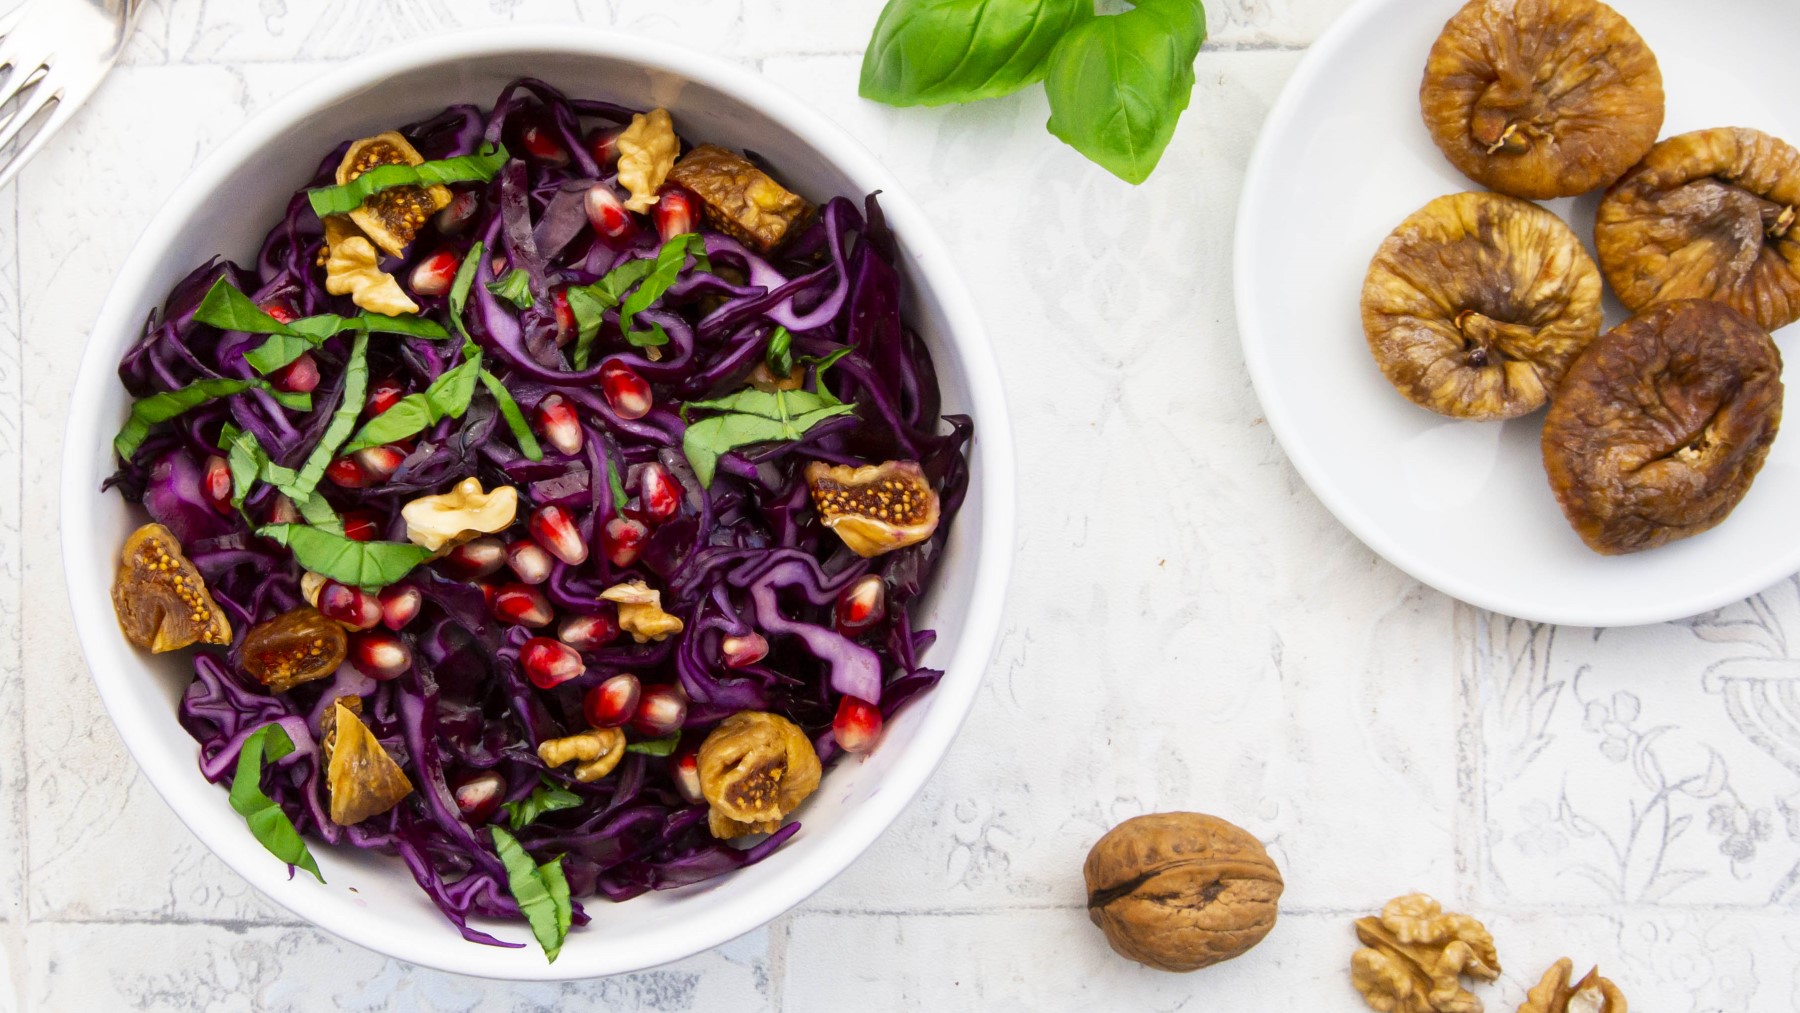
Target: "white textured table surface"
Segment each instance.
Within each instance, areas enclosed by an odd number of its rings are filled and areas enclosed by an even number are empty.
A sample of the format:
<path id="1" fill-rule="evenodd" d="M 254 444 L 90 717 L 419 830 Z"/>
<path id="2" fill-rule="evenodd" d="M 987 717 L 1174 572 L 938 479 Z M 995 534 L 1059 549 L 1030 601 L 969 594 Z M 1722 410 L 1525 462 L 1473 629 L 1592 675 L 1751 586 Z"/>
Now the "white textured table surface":
<path id="1" fill-rule="evenodd" d="M 983 1010 L 1362 1011 L 1348 983 L 1349 921 L 1398 893 L 1420 888 L 1483 918 L 1496 933 L 1507 975 L 1484 993 L 1490 1010 L 1512 1011 L 1541 968 L 1560 955 L 1601 964 L 1641 1010 L 1794 1010 L 1800 993 L 1800 587 L 1791 582 L 1713 616 L 1654 628 L 1604 632 L 1525 625 L 1475 611 L 1411 582 L 1348 536 L 1303 487 L 1262 423 L 1236 347 L 1229 256 L 1240 177 L 1264 115 L 1303 52 L 1349 0 L 1214 0 L 1196 94 L 1160 172 L 1141 189 L 1121 185 L 1046 135 L 1041 91 L 963 109 L 893 111 L 855 98 L 857 68 L 881 0 L 152 0 L 122 67 L 0 202 L 0 641 L 0 773 L 0 1010 Z M 1006 374 L 1026 481 L 1013 592 L 1000 648 L 969 726 L 928 789 L 860 863 L 797 911 L 713 953 L 639 975 L 567 986 L 511 986 L 444 975 L 385 960 L 297 923 L 209 856 L 137 774 L 100 706 L 74 645 L 55 536 L 61 425 L 79 348 L 114 270 L 153 211 L 192 166 L 256 110 L 342 59 L 441 28 L 570 18 L 684 42 L 752 66 L 841 122 L 897 170 L 968 267 Z M 1250 956 L 1192 976 L 1162 975 L 1116 959 L 1086 919 L 1078 866 L 1103 828 L 1143 811 L 1187 808 L 1228 816 L 1267 841 L 1289 882 L 1279 925 Z"/>

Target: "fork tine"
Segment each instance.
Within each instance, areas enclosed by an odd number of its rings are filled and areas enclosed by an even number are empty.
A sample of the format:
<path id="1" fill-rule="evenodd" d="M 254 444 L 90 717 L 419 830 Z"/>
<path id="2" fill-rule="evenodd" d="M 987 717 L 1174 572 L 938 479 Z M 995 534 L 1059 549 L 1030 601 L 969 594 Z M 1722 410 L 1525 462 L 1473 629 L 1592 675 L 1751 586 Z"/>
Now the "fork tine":
<path id="1" fill-rule="evenodd" d="M 29 138 L 9 156 L 4 153 L 5 144 L 0 143 L 0 188 L 4 188 L 40 148 L 44 146 L 56 130 L 76 111 L 76 107 L 62 102 L 59 96 L 52 96 L 32 111 L 31 115 L 20 117 L 15 121 L 20 129 L 28 127 L 35 121 L 42 121 Z"/>
<path id="2" fill-rule="evenodd" d="M 41 65 L 27 74 L 19 75 L 10 72 L 18 68 L 9 68 L 4 77 L 0 77 L 0 129 L 13 120 L 27 105 L 48 76 L 50 68 Z"/>
<path id="3" fill-rule="evenodd" d="M 22 103 L 17 113 L 0 126 L 0 151 L 4 151 L 20 134 L 23 129 L 35 118 L 53 103 L 59 103 L 62 96 L 60 81 L 54 89 L 49 88 L 48 74 L 44 80 L 26 102 Z"/>

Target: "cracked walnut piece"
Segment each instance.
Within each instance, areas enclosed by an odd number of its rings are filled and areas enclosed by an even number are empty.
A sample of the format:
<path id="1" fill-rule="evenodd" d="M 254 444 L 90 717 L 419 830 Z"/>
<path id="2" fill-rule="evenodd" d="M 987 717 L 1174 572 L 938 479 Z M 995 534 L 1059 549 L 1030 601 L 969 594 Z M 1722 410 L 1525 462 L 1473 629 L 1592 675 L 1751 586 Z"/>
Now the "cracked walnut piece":
<path id="1" fill-rule="evenodd" d="M 624 734 L 619 728 L 596 728 L 563 738 L 544 741 L 537 747 L 540 761 L 553 768 L 571 762 L 577 763 L 573 770 L 574 779 L 585 783 L 597 781 L 613 771 L 624 756 L 626 743 Z"/>
<path id="2" fill-rule="evenodd" d="M 683 623 L 679 618 L 664 611 L 661 605 L 661 591 L 651 589 L 643 581 L 631 581 L 612 586 L 602 592 L 601 598 L 617 604 L 620 629 L 632 635 L 637 644 L 660 641 L 683 630 Z"/>
<path id="3" fill-rule="evenodd" d="M 659 191 L 675 164 L 679 144 L 668 110 L 659 107 L 647 113 L 635 114 L 627 127 L 618 138 L 618 181 L 630 193 L 624 207 L 634 212 L 645 213 L 659 201 Z"/>
<path id="4" fill-rule="evenodd" d="M 1352 983 L 1370 1007 L 1383 1013 L 1482 1013 L 1482 1002 L 1460 985 L 1463 974 L 1482 981 L 1494 981 L 1501 971 L 1492 937 L 1480 922 L 1470 916 L 1443 912 L 1437 901 L 1421 893 L 1391 899 L 1379 917 L 1366 917 L 1355 921 L 1355 932 L 1365 947 L 1354 954 L 1351 965 Z"/>
<path id="5" fill-rule="evenodd" d="M 1529 992 L 1517 1013 L 1628 1013 L 1628 1002 L 1614 983 L 1598 975 L 1597 967 L 1571 987 L 1572 961 L 1565 957 L 1556 962 Z"/>

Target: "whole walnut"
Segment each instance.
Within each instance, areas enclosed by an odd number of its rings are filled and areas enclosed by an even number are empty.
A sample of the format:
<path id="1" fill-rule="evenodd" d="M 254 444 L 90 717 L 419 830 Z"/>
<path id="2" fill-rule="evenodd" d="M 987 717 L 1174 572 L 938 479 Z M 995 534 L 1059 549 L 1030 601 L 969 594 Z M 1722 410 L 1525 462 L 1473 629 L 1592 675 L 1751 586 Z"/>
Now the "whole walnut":
<path id="1" fill-rule="evenodd" d="M 1237 957 L 1258 944 L 1273 927 L 1284 883 L 1278 869 L 1255 837 L 1225 820 L 1197 813 L 1176 812 L 1138 816 L 1112 829 L 1095 844 L 1083 865 L 1090 919 L 1102 929 L 1113 949 L 1121 955 L 1162 971 L 1188 972 Z"/>

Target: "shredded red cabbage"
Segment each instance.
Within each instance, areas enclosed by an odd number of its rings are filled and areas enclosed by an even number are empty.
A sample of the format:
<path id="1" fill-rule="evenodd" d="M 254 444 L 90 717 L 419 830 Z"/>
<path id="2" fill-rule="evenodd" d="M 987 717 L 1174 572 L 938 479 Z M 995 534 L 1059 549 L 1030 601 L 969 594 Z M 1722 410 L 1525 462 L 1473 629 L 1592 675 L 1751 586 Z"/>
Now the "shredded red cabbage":
<path id="1" fill-rule="evenodd" d="M 533 632 L 495 619 L 480 588 L 426 565 L 402 580 L 422 592 L 424 607 L 403 632 L 416 663 L 398 680 L 377 683 L 346 663 L 333 677 L 273 695 L 238 664 L 246 629 L 301 604 L 301 569 L 288 550 L 252 533 L 277 508 L 277 490 L 259 483 L 240 512 L 221 513 L 202 491 L 205 460 L 220 456 L 223 426 L 253 435 L 277 465 L 297 468 L 318 443 L 343 390 L 350 335 L 333 336 L 313 351 L 321 377 L 310 412 L 287 409 L 260 388 L 219 399 L 157 426 L 107 484 L 174 532 L 233 625 L 230 649 L 201 649 L 178 718 L 198 743 L 201 774 L 228 784 L 241 743 L 258 728 L 279 721 L 297 748 L 265 772 L 265 790 L 308 838 L 396 854 L 466 939 L 507 946 L 468 925 L 470 915 L 520 918 L 489 835 L 463 818 L 448 787 L 475 771 L 500 772 L 509 802 L 526 798 L 544 779 L 581 797 L 580 806 L 544 814 L 516 834 L 539 862 L 561 853 L 573 896 L 625 900 L 648 890 L 680 887 L 755 863 L 793 835 L 796 823 L 746 849 L 712 838 L 704 805 L 684 801 L 664 759 L 632 753 L 603 781 L 584 784 L 538 761 L 537 743 L 583 729 L 582 692 L 620 671 L 683 687 L 691 700 L 681 746 L 692 749 L 722 717 L 747 709 L 777 712 L 802 726 L 828 763 L 838 754 L 828 732 L 844 686 L 855 687 L 889 716 L 942 675 L 920 663 L 933 634 L 912 628 L 908 607 L 927 586 L 967 485 L 968 418 L 941 415 L 937 377 L 923 341 L 903 323 L 895 248 L 876 201 L 829 200 L 806 229 L 773 258 L 702 225 L 711 271 L 689 268 L 635 326 L 659 325 L 670 339 L 656 358 L 626 343 L 610 313 L 588 369 L 576 371 L 559 339 L 553 294 L 658 251 L 658 231 L 641 215 L 635 238 L 614 246 L 590 228 L 581 201 L 589 186 L 617 179 L 591 155 L 588 134 L 627 122 L 632 111 L 604 102 L 576 100 L 529 78 L 508 86 L 491 111 L 460 104 L 401 130 L 427 160 L 469 154 L 494 141 L 519 154 L 490 183 L 453 186 L 480 198 L 477 212 L 450 233 L 435 223 L 382 269 L 404 281 L 420 259 L 448 249 L 459 259 L 479 239 L 487 247 L 465 319 L 491 370 L 528 416 L 553 392 L 576 406 L 585 437 L 581 454 L 525 458 L 488 392 L 479 389 L 466 414 L 422 431 L 389 479 L 358 489 L 323 483 L 319 492 L 337 512 L 370 511 L 384 540 L 405 541 L 401 505 L 470 476 L 520 489 L 519 538 L 530 508 L 553 502 L 571 511 L 594 550 L 579 567 L 558 562 L 543 589 L 559 614 L 609 615 L 601 590 L 637 578 L 664 590 L 664 606 L 687 624 L 681 635 L 642 645 L 623 639 L 585 653 L 586 674 L 546 692 L 520 674 L 519 645 Z M 122 385 L 137 398 L 215 377 L 255 378 L 243 355 L 265 339 L 196 322 L 199 302 L 221 277 L 263 307 L 280 306 L 296 316 L 359 311 L 323 288 L 322 225 L 298 192 L 248 268 L 215 258 L 177 284 L 118 366 Z M 796 359 L 848 352 L 820 379 L 856 412 L 816 424 L 799 439 L 725 453 L 710 488 L 700 486 L 682 451 L 683 403 L 741 390 L 779 326 L 789 330 Z M 810 460 L 852 465 L 915 459 L 940 496 L 942 521 L 930 540 L 874 559 L 858 558 L 818 522 L 800 469 Z M 318 722 L 331 699 L 362 696 L 364 720 L 417 789 L 388 813 L 345 828 L 329 819 Z M 636 563 L 621 569 L 598 550 L 599 531 L 620 512 L 609 479 L 652 461 L 667 467 L 683 491 L 679 515 L 656 526 Z M 369 342 L 370 375 L 418 392 L 457 362 L 456 342 L 384 334 Z M 831 628 L 836 595 L 869 572 L 885 579 L 890 607 L 884 622 L 852 639 Z M 598 381 L 609 364 L 626 364 L 651 384 L 656 407 L 638 420 L 619 417 Z M 764 661 L 733 670 L 720 662 L 721 640 L 760 631 L 772 646 Z M 517 137 L 527 121 L 560 141 L 566 165 L 533 158 Z M 526 271 L 533 305 L 521 311 L 487 286 L 514 269 Z M 326 154 L 308 186 L 328 186 L 347 145 Z M 450 327 L 445 297 L 418 297 L 423 316 Z"/>

